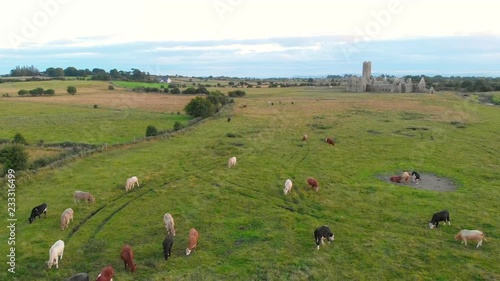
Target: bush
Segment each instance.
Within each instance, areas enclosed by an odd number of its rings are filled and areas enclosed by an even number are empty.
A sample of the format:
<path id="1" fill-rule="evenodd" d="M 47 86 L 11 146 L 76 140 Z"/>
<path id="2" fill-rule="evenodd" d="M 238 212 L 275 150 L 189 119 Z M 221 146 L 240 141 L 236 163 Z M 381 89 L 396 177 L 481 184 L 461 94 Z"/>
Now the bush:
<path id="1" fill-rule="evenodd" d="M 27 168 L 28 158 L 28 153 L 23 145 L 15 144 L 10 144 L 12 145 L 7 145 L 3 147 L 0 151 L 0 162 L 4 164 L 4 171 L 3 169 L 4 175 L 9 169 L 13 169 L 17 172 L 21 170 L 25 170 Z"/>
<path id="2" fill-rule="evenodd" d="M 201 97 L 197 97 L 193 99 L 185 106 L 185 110 L 187 114 L 192 116 L 195 117 L 199 117 L 206 118 L 212 116 L 215 112 L 216 108 L 215 107 L 210 101 L 205 98 Z"/>
<path id="3" fill-rule="evenodd" d="M 72 95 L 76 94 L 77 92 L 77 91 L 76 87 L 72 86 L 68 86 L 67 88 L 67 92 Z"/>
<path id="4" fill-rule="evenodd" d="M 229 97 L 242 97 L 246 95 L 246 93 L 244 91 L 240 90 L 236 90 L 234 91 L 229 91 L 228 93 Z"/>
<path id="5" fill-rule="evenodd" d="M 27 90 L 23 89 L 22 89 L 18 91 L 18 95 L 23 96 L 27 96 L 29 93 Z"/>
<path id="6" fill-rule="evenodd" d="M 155 136 L 159 133 L 158 132 L 155 126 L 149 125 L 147 128 L 146 133 L 146 137 Z"/>
<path id="7" fill-rule="evenodd" d="M 55 91 L 52 89 L 48 89 L 44 91 L 45 96 L 46 95 L 50 95 L 51 96 L 55 94 Z"/>
<path id="8" fill-rule="evenodd" d="M 177 131 L 182 129 L 185 127 L 179 122 L 177 121 L 175 122 L 173 127 L 174 131 Z"/>
<path id="9" fill-rule="evenodd" d="M 108 90 L 114 90 L 115 89 L 113 85 L 109 85 L 108 88 Z"/>
<path id="10" fill-rule="evenodd" d="M 15 137 L 14 135 L 13 143 L 24 145 L 28 145 L 28 144 L 26 140 L 20 133 L 16 133 Z"/>
<path id="11" fill-rule="evenodd" d="M 175 87 L 176 88 L 172 88 L 170 91 L 171 94 L 180 94 L 181 92 L 181 90 L 179 88 Z"/>

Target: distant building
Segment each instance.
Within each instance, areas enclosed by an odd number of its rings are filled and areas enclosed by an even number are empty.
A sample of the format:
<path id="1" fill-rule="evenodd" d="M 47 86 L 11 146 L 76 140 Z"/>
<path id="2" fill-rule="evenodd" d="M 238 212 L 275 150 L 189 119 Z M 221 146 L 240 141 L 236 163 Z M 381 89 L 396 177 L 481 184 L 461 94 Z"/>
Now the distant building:
<path id="1" fill-rule="evenodd" d="M 362 76 L 351 76 L 347 78 L 346 92 L 382 92 L 405 93 L 417 92 L 422 93 L 434 93 L 434 88 L 427 89 L 425 79 L 422 77 L 419 83 L 415 83 L 409 78 L 405 80 L 402 78 L 397 78 L 390 82 L 388 81 L 386 77 L 381 77 L 373 78 L 371 75 L 371 62 L 367 61 L 363 62 Z"/>
<path id="2" fill-rule="evenodd" d="M 171 83 L 171 79 L 167 76 L 161 76 L 158 78 L 158 82 L 163 83 Z"/>

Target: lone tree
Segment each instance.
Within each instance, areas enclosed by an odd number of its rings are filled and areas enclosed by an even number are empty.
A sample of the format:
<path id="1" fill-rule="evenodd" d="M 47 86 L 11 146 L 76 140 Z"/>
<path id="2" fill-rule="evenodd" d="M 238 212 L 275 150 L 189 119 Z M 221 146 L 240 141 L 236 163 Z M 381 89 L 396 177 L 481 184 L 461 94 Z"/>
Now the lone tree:
<path id="1" fill-rule="evenodd" d="M 185 109 L 186 113 L 194 117 L 199 117 L 206 118 L 212 116 L 216 111 L 215 105 L 205 98 L 201 97 L 197 97 L 193 99 L 185 106 Z"/>
<path id="2" fill-rule="evenodd" d="M 155 126 L 149 125 L 148 127 L 147 125 L 146 133 L 146 137 L 155 136 L 159 133 L 158 132 Z"/>
<path id="3" fill-rule="evenodd" d="M 73 95 L 77 93 L 77 91 L 76 87 L 72 86 L 68 86 L 67 91 L 69 94 Z"/>
<path id="4" fill-rule="evenodd" d="M 23 170 L 28 167 L 28 154 L 24 146 L 19 144 L 11 144 L 3 147 L 0 151 L 0 162 L 4 164 L 3 174 L 7 173 L 10 168 L 16 171 Z"/>

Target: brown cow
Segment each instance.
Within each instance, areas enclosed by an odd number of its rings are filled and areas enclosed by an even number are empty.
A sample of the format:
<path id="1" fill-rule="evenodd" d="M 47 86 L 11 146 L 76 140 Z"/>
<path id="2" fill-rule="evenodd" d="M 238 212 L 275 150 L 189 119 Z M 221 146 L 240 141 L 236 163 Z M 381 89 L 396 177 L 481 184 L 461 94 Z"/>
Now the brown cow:
<path id="1" fill-rule="evenodd" d="M 400 176 L 391 176 L 390 179 L 390 181 L 394 182 L 399 183 L 402 181 L 402 177 Z"/>
<path id="2" fill-rule="evenodd" d="M 189 239 L 188 246 L 186 249 L 186 255 L 189 255 L 193 249 L 194 250 L 196 248 L 199 235 L 196 229 L 195 228 L 191 228 L 189 232 Z"/>
<path id="3" fill-rule="evenodd" d="M 103 268 L 97 277 L 96 281 L 112 281 L 115 273 L 113 267 L 111 266 L 105 266 L 107 267 Z"/>
<path id="4" fill-rule="evenodd" d="M 479 241 L 476 247 L 482 246 L 482 242 L 483 240 L 487 241 L 485 237 L 483 232 L 478 230 L 467 230 L 465 229 L 460 231 L 457 235 L 454 236 L 455 240 L 462 240 L 462 245 L 464 242 L 467 247 L 467 240 Z"/>
<path id="5" fill-rule="evenodd" d="M 302 141 L 307 141 L 308 139 L 308 138 L 307 134 L 304 134 L 302 138 Z"/>
<path id="6" fill-rule="evenodd" d="M 325 141 L 327 143 L 332 145 L 333 147 L 334 144 L 334 140 L 330 138 L 326 138 Z"/>
<path id="7" fill-rule="evenodd" d="M 307 180 L 307 184 L 317 192 L 319 189 L 318 183 L 317 180 L 311 177 L 310 176 Z"/>
<path id="8" fill-rule="evenodd" d="M 134 262 L 134 257 L 132 248 L 128 245 L 126 245 L 122 248 L 121 255 L 120 254 L 121 258 L 124 261 L 125 269 L 127 269 L 127 265 L 129 267 L 132 273 L 135 272 L 136 268 L 136 264 Z"/>

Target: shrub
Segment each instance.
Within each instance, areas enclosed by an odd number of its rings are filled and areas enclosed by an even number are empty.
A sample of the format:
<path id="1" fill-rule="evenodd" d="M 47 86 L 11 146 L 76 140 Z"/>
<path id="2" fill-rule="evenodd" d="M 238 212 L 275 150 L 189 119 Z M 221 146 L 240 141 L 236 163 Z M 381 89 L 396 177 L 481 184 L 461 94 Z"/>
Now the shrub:
<path id="1" fill-rule="evenodd" d="M 18 91 L 18 95 L 23 96 L 27 96 L 29 93 L 27 90 L 23 89 L 22 89 Z"/>
<path id="2" fill-rule="evenodd" d="M 185 110 L 187 114 L 192 116 L 195 117 L 199 117 L 206 118 L 212 116 L 215 112 L 215 107 L 210 101 L 205 98 L 201 97 L 197 97 L 193 99 L 185 106 Z"/>
<path id="3" fill-rule="evenodd" d="M 76 94 L 77 92 L 77 91 L 76 87 L 72 86 L 68 86 L 67 88 L 67 92 L 72 95 Z"/>
<path id="4" fill-rule="evenodd" d="M 155 136 L 159 133 L 158 132 L 155 126 L 149 125 L 146 130 L 146 137 Z"/>
<path id="5" fill-rule="evenodd" d="M 114 90 L 115 89 L 113 85 L 109 85 L 108 88 L 108 90 Z"/>
<path id="6" fill-rule="evenodd" d="M 55 94 L 55 91 L 52 89 L 48 89 L 44 91 L 45 96 L 46 95 L 50 95 L 51 96 Z"/>
<path id="7" fill-rule="evenodd" d="M 4 173 L 7 173 L 8 170 L 11 169 L 15 170 L 16 172 L 27 168 L 28 158 L 28 153 L 23 145 L 15 144 L 10 144 L 12 145 L 7 145 L 3 147 L 0 151 L 0 162 L 4 164 Z"/>
<path id="8" fill-rule="evenodd" d="M 173 128 L 175 132 L 176 131 L 180 130 L 185 127 L 179 122 L 177 120 L 174 124 Z"/>
<path id="9" fill-rule="evenodd" d="M 29 145 L 28 144 L 26 140 L 20 133 L 16 133 L 15 137 L 14 135 L 13 143 L 25 145 Z"/>
<path id="10" fill-rule="evenodd" d="M 242 97 L 246 95 L 246 92 L 245 92 L 241 90 L 236 90 L 234 91 L 229 91 L 228 93 L 229 97 Z"/>

